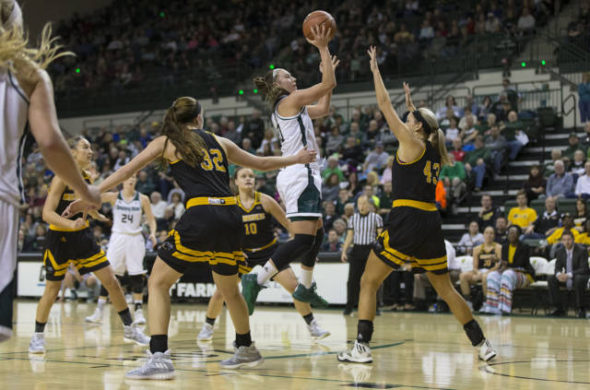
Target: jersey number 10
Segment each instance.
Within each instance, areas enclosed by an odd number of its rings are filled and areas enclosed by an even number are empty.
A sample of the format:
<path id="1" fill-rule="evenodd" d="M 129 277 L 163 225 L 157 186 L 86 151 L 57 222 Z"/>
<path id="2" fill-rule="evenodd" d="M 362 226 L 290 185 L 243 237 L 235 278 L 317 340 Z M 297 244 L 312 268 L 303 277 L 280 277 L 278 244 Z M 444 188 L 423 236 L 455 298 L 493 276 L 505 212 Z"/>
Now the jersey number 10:
<path id="1" fill-rule="evenodd" d="M 246 235 L 256 235 L 257 233 L 257 227 L 256 223 L 250 223 L 244 225 L 245 227 Z"/>
<path id="2" fill-rule="evenodd" d="M 440 171 L 440 165 L 441 164 L 437 163 L 432 164 L 431 161 L 427 160 L 423 172 L 426 177 L 426 179 L 427 183 L 431 183 L 435 185 L 437 184 L 438 178 Z"/>

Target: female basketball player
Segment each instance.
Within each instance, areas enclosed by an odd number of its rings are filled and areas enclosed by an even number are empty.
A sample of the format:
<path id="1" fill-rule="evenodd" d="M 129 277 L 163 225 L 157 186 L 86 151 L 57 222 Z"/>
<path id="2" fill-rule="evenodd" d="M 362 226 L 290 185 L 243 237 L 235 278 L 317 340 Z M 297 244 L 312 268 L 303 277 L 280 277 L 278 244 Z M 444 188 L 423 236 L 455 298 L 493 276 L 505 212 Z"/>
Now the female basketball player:
<path id="1" fill-rule="evenodd" d="M 247 257 L 245 265 L 240 265 L 240 273 L 247 274 L 257 265 L 264 265 L 278 246 L 277 240 L 273 233 L 272 216 L 289 231 L 290 226 L 283 210 L 275 200 L 268 195 L 255 191 L 255 177 L 253 171 L 249 168 L 237 168 L 235 175 L 235 183 L 238 188 L 237 202 L 240 209 L 244 232 L 243 248 Z M 208 305 L 206 320 L 197 338 L 200 341 L 207 341 L 212 339 L 213 333 L 213 325 L 223 306 L 223 296 L 218 289 L 211 298 Z M 306 322 L 310 334 L 314 340 L 322 339 L 330 335 L 328 331 L 321 329 L 318 322 L 314 317 L 309 304 L 294 299 L 294 305 L 296 309 L 302 316 Z M 297 279 L 292 269 L 288 267 L 273 278 L 292 294 L 297 286 Z"/>
<path id="2" fill-rule="evenodd" d="M 323 240 L 323 228 L 321 216 L 321 178 L 319 164 L 294 165 L 280 171 L 277 178 L 277 189 L 286 206 L 286 215 L 291 221 L 291 228 L 294 238 L 277 249 L 271 258 L 257 274 L 244 275 L 242 279 L 242 292 L 252 315 L 257 296 L 263 285 L 276 274 L 286 269 L 292 260 L 302 259 L 300 283 L 293 294 L 294 299 L 317 306 L 327 306 L 327 302 L 315 292 L 316 287 L 313 281 L 313 269 L 320 246 Z M 326 116 L 329 112 L 332 90 L 336 87 L 335 69 L 340 61 L 331 56 L 328 47 L 330 28 L 316 26 L 312 29 L 315 39 L 307 41 L 318 48 L 321 58 L 322 82 L 306 89 L 297 90 L 296 79 L 285 69 L 275 69 L 269 72 L 262 78 L 256 78 L 254 82 L 272 108 L 271 119 L 281 145 L 282 156 L 291 156 L 309 146 L 319 152 L 314 132 L 312 120 Z"/>
<path id="3" fill-rule="evenodd" d="M 368 344 L 371 339 L 376 306 L 376 290 L 391 272 L 410 262 L 413 267 L 425 270 L 429 280 L 439 296 L 443 298 L 457 319 L 462 325 L 473 346 L 479 348 L 479 358 L 485 361 L 492 359 L 497 354 L 485 338 L 479 324 L 475 321 L 467 304 L 453 287 L 448 274 L 446 253 L 440 216 L 435 205 L 435 189 L 441 168 L 447 161 L 444 133 L 439 128 L 434 114 L 426 108 L 415 109 L 411 102 L 409 87 L 405 84 L 406 97 L 410 112 L 405 123 L 400 120 L 392 105 L 378 68 L 376 48 L 372 46 L 368 51 L 379 107 L 384 115 L 391 130 L 399 141 L 399 146 L 392 170 L 392 182 L 404 185 L 395 185 L 392 196 L 394 200 L 387 227 L 382 233 L 369 257 L 361 282 L 359 309 L 358 336 L 351 351 L 339 353 L 337 357 L 340 362 L 371 363 L 372 357 Z"/>
<path id="4" fill-rule="evenodd" d="M 44 253 L 44 262 L 46 273 L 46 283 L 43 295 L 37 306 L 35 329 L 29 348 L 30 353 L 45 353 L 44 331 L 49 315 L 50 309 L 55 301 L 70 263 L 74 264 L 81 275 L 91 272 L 98 278 L 111 296 L 113 303 L 124 325 L 124 337 L 126 341 L 133 342 L 142 345 L 148 345 L 149 339 L 141 331 L 132 325 L 133 321 L 122 290 L 104 253 L 95 240 L 85 215 L 73 220 L 62 217 L 61 214 L 75 198 L 74 190 L 69 187 L 58 177 L 54 177 L 51 183 L 45 204 L 43 208 L 43 220 L 50 224 L 46 239 L 46 247 Z M 84 177 L 89 180 L 86 170 L 91 163 L 93 154 L 90 143 L 84 137 L 76 137 L 68 141 L 76 163 Z M 94 211 L 90 213 L 95 218 L 99 217 L 98 212 Z"/>
<path id="5" fill-rule="evenodd" d="M 144 214 L 150 230 L 149 238 L 154 248 L 157 242 L 156 237 L 156 221 L 151 209 L 151 204 L 147 196 L 136 191 L 135 187 L 137 180 L 135 175 L 124 181 L 122 191 L 105 193 L 101 197 L 103 203 L 107 202 L 112 205 L 113 219 L 112 233 L 107 248 L 107 256 L 117 277 L 122 277 L 127 270 L 129 277 L 129 284 L 133 295 L 135 324 L 145 324 L 146 321 L 142 311 L 144 285 L 146 271 L 143 266 L 146 244 L 142 232 L 142 218 Z M 97 323 L 102 321 L 103 313 L 107 298 L 107 291 L 102 285 L 97 306 L 92 316 L 86 317 L 87 322 Z"/>
<path id="6" fill-rule="evenodd" d="M 98 190 L 84 182 L 58 126 L 51 81 L 45 70 L 53 60 L 68 53 L 58 53 L 60 47 L 54 45 L 49 24 L 44 27 L 39 48 L 28 47 L 22 31 L 22 12 L 15 0 L 3 0 L 0 4 L 0 102 L 2 102 L 0 124 L 2 135 L 0 139 L 0 217 L 0 299 L 0 342 L 7 340 L 12 335 L 13 305 L 13 278 L 16 267 L 19 206 L 24 199 L 21 186 L 20 170 L 21 159 L 26 137 L 25 129 L 28 124 L 32 133 L 49 168 L 76 191 L 82 198 L 98 205 L 100 202 Z"/>
<path id="7" fill-rule="evenodd" d="M 241 244 L 243 227 L 239 210 L 229 187 L 228 162 L 264 171 L 277 169 L 288 165 L 312 163 L 315 159 L 317 151 L 302 149 L 297 154 L 286 157 L 258 157 L 245 152 L 232 142 L 202 130 L 203 120 L 200 103 L 188 96 L 176 99 L 165 115 L 161 136 L 155 139 L 131 161 L 108 177 L 100 186 L 100 191 L 105 191 L 119 184 L 157 158 L 170 164 L 172 176 L 186 195 L 186 210 L 165 243 L 161 245 L 149 279 L 148 315 L 152 337 L 150 343 L 151 357 L 143 366 L 128 373 L 126 377 L 137 379 L 172 379 L 175 373 L 168 351 L 167 333 L 170 315 L 170 302 L 169 289 L 191 265 L 197 262 L 209 262 L 216 285 L 222 293 L 236 330 L 235 351 L 234 356 L 219 363 L 225 368 L 236 368 L 260 364 L 263 360 L 251 339 L 247 307 L 238 289 L 238 264 L 245 262 Z M 72 214 L 85 207 L 84 202 L 78 202 L 79 207 L 73 207 L 66 215 Z"/>

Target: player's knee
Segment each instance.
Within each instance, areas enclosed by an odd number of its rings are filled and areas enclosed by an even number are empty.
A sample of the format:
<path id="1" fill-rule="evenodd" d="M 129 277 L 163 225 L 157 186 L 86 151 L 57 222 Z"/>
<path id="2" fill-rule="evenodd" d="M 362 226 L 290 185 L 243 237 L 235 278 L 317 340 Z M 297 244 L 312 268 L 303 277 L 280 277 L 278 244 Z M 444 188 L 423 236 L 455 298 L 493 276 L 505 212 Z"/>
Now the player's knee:
<path id="1" fill-rule="evenodd" d="M 294 238 L 278 248 L 274 255 L 273 254 L 272 259 L 279 272 L 287 268 L 290 262 L 301 257 L 311 250 L 314 244 L 315 236 L 306 234 L 296 234 Z M 314 257 L 314 263 L 315 261 L 315 255 Z"/>
<path id="2" fill-rule="evenodd" d="M 227 285 L 220 285 L 218 286 L 218 290 L 221 294 L 221 295 L 227 302 L 231 302 L 236 300 L 240 298 L 241 295 L 238 287 L 237 284 L 229 284 Z"/>
<path id="3" fill-rule="evenodd" d="M 364 290 L 377 290 L 379 286 L 378 287 L 379 282 L 378 278 L 375 276 L 364 272 L 361 278 L 361 289 Z"/>
<path id="4" fill-rule="evenodd" d="M 132 292 L 138 294 L 143 293 L 144 285 L 144 276 L 145 275 L 142 274 L 138 275 L 131 275 L 129 278 L 130 285 L 131 289 Z"/>
<path id="5" fill-rule="evenodd" d="M 309 251 L 305 254 L 301 260 L 302 264 L 308 267 L 312 267 L 314 266 L 324 238 L 324 231 L 323 226 L 317 230 L 312 246 Z"/>
<path id="6" fill-rule="evenodd" d="M 46 280 L 46 282 L 45 289 L 48 294 L 52 294 L 56 295 L 59 293 L 61 286 L 61 281 L 52 281 Z"/>

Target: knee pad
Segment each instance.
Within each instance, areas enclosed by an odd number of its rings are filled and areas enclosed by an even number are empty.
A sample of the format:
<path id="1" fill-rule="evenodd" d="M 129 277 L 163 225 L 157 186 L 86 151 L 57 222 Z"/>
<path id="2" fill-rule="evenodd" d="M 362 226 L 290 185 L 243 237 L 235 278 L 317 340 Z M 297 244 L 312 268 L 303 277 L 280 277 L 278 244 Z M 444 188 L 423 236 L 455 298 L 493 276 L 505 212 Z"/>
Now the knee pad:
<path id="1" fill-rule="evenodd" d="M 308 267 L 313 267 L 315 264 L 317 256 L 320 250 L 320 248 L 323 242 L 324 236 L 324 231 L 323 226 L 317 230 L 313 244 L 309 251 L 304 255 L 301 259 L 302 264 Z"/>
<path id="2" fill-rule="evenodd" d="M 145 275 L 142 274 L 138 275 L 133 275 L 129 276 L 129 284 L 132 292 L 138 294 L 139 294 L 143 293 L 144 287 L 144 276 Z"/>
<path id="3" fill-rule="evenodd" d="M 296 234 L 294 238 L 286 243 L 280 246 L 271 257 L 278 271 L 280 272 L 287 268 L 290 262 L 300 258 L 307 253 L 314 244 L 314 236 L 305 234 Z"/>

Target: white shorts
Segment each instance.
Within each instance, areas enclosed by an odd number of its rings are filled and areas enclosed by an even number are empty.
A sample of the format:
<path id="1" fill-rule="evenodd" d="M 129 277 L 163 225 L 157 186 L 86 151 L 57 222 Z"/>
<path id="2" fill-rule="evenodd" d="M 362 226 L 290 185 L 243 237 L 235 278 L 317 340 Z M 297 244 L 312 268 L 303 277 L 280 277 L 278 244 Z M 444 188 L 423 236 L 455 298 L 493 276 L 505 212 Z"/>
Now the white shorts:
<path id="1" fill-rule="evenodd" d="M 322 179 L 319 171 L 315 171 L 301 164 L 297 164 L 283 169 L 279 173 L 277 179 L 277 190 L 286 207 L 286 217 L 291 218 L 314 219 L 322 217 L 321 206 L 321 189 Z"/>
<path id="2" fill-rule="evenodd" d="M 145 241 L 142 234 L 130 235 L 113 232 L 109 241 L 107 252 L 106 256 L 116 275 L 123 275 L 127 271 L 129 275 L 138 275 L 147 273 L 143 266 L 143 262 L 145 254 Z"/>
<path id="3" fill-rule="evenodd" d="M 13 280 L 17 262 L 17 246 L 19 223 L 18 219 L 19 213 L 18 207 L 14 205 L 0 200 L 0 216 L 1 220 L 0 227 L 0 294 L 0 324 L 0 339 L 4 339 L 9 337 L 13 334 L 11 328 L 13 313 L 13 293 L 11 288 L 7 287 Z"/>

